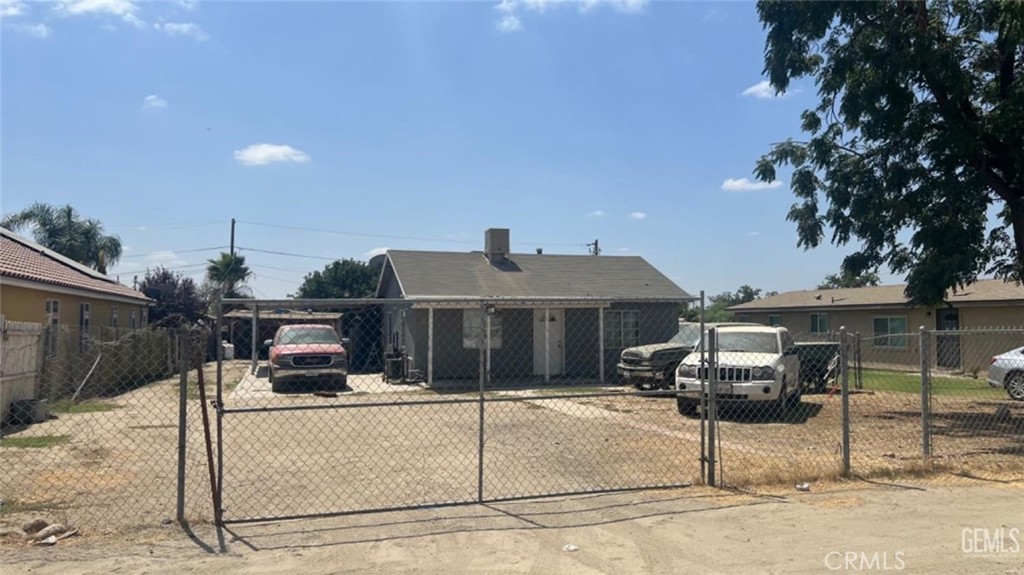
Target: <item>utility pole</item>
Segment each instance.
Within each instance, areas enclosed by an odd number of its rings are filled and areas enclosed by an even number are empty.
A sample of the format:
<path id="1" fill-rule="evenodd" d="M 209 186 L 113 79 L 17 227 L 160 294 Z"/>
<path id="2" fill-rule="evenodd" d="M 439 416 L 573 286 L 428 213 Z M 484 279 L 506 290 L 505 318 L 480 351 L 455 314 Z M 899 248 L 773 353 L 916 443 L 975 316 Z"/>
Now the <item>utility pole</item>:
<path id="1" fill-rule="evenodd" d="M 235 254 L 235 230 L 236 222 L 235 218 L 232 218 L 231 221 L 230 247 L 230 254 L 233 258 Z"/>
<path id="2" fill-rule="evenodd" d="M 589 255 L 597 256 L 601 254 L 600 253 L 599 240 L 595 238 L 594 242 L 586 244 L 587 247 L 590 248 Z"/>

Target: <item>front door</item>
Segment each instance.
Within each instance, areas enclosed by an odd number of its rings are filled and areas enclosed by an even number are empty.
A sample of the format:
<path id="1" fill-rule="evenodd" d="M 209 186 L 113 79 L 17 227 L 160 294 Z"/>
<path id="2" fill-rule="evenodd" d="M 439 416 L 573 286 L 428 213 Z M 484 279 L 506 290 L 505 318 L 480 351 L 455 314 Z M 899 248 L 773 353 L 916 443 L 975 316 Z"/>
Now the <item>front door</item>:
<path id="1" fill-rule="evenodd" d="M 564 309 L 534 309 L 534 342 L 534 375 L 557 375 L 562 373 L 564 368 Z"/>
<path id="2" fill-rule="evenodd" d="M 938 331 L 936 338 L 936 364 L 938 368 L 959 369 L 961 364 L 960 339 L 959 334 L 942 334 L 943 330 L 960 330 L 959 310 L 951 308 L 936 309 L 936 327 Z"/>

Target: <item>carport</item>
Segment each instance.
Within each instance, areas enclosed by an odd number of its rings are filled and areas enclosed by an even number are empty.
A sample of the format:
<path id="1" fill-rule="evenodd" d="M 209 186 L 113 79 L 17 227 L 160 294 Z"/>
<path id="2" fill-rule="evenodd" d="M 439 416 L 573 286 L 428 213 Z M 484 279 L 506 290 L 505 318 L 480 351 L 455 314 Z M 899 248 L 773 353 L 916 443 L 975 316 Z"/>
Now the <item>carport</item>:
<path id="1" fill-rule="evenodd" d="M 257 309 L 253 310 L 247 309 L 236 309 L 224 314 L 227 329 L 226 338 L 234 347 L 236 357 L 253 359 L 253 371 L 260 356 L 261 342 L 273 338 L 278 328 L 284 325 L 309 323 L 326 324 L 333 326 L 338 333 L 342 334 L 342 313 L 278 308 L 267 310 Z"/>

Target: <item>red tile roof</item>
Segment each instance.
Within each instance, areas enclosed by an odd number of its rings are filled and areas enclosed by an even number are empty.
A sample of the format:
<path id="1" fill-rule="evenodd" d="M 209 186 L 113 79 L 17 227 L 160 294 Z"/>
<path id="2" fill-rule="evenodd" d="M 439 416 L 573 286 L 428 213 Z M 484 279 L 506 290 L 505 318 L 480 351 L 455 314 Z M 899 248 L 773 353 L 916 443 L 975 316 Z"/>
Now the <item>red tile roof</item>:
<path id="1" fill-rule="evenodd" d="M 42 247 L 5 229 L 0 228 L 0 276 L 25 280 L 56 286 L 84 290 L 103 295 L 135 299 L 143 303 L 150 301 L 143 293 L 123 285 L 101 274 L 48 249 Z"/>

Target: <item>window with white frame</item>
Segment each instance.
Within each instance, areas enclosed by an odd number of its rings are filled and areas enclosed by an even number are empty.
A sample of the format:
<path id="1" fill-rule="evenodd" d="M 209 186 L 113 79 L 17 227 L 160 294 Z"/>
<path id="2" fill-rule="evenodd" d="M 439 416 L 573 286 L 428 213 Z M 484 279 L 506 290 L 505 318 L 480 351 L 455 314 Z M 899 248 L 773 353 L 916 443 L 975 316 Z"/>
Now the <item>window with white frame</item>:
<path id="1" fill-rule="evenodd" d="M 47 327 L 45 346 L 45 352 L 47 357 L 51 357 L 55 355 L 57 351 L 59 333 L 60 315 L 60 301 L 55 299 L 46 300 L 45 306 L 46 318 L 46 329 Z"/>
<path id="2" fill-rule="evenodd" d="M 88 350 L 90 342 L 89 341 L 89 335 L 91 323 L 91 304 L 87 302 L 80 303 L 79 328 L 79 351 L 83 352 Z"/>
<path id="3" fill-rule="evenodd" d="M 768 316 L 768 325 L 773 327 L 781 325 L 781 320 L 780 315 L 773 314 Z"/>
<path id="4" fill-rule="evenodd" d="M 622 349 L 639 345 L 639 312 L 635 310 L 604 310 L 604 344 L 606 349 Z"/>
<path id="5" fill-rule="evenodd" d="M 906 316 L 892 316 L 888 317 L 877 317 L 873 319 L 873 337 L 874 347 L 905 348 L 908 344 L 907 329 L 908 321 Z"/>
<path id="6" fill-rule="evenodd" d="M 484 337 L 486 316 L 484 310 L 478 309 L 463 309 L 463 344 L 465 349 L 484 349 L 489 345 L 491 349 L 500 349 L 502 345 L 502 325 L 500 313 L 493 313 L 489 315 L 490 321 L 490 340 Z"/>
<path id="7" fill-rule="evenodd" d="M 823 313 L 810 313 L 810 329 L 811 333 L 826 333 L 829 331 L 827 314 Z"/>
<path id="8" fill-rule="evenodd" d="M 111 327 L 116 328 L 118 327 L 118 306 L 111 306 Z"/>

